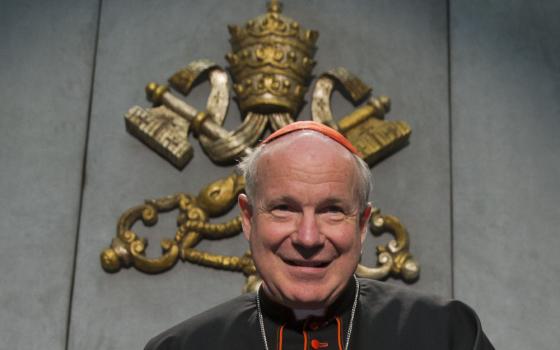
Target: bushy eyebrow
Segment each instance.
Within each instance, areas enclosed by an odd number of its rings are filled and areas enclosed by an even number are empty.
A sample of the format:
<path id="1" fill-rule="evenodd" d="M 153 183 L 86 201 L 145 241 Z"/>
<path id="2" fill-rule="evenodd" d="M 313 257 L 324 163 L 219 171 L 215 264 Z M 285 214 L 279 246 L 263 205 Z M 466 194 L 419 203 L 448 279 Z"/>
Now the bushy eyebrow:
<path id="1" fill-rule="evenodd" d="M 320 204 L 321 206 L 326 205 L 341 205 L 345 202 L 340 199 L 335 197 L 329 197 L 324 200 L 320 202 Z"/>
<path id="2" fill-rule="evenodd" d="M 325 200 L 321 201 L 319 205 L 318 206 L 319 209 L 334 206 L 338 207 L 346 213 L 348 214 L 358 207 L 352 204 L 355 204 L 353 203 L 348 203 L 344 201 L 339 198 L 326 198 Z"/>
<path id="3" fill-rule="evenodd" d="M 346 205 L 344 200 L 336 197 L 327 197 L 317 204 L 317 208 L 321 208 L 331 206 L 339 206 L 343 209 L 351 209 L 355 206 L 350 205 Z M 300 203 L 292 197 L 287 195 L 283 195 L 273 199 L 269 202 L 266 203 L 266 207 L 269 208 L 273 207 L 279 204 L 285 204 L 298 207 L 300 206 Z"/>
<path id="4" fill-rule="evenodd" d="M 298 206 L 299 205 L 297 201 L 293 198 L 291 196 L 283 195 L 283 196 L 275 198 L 268 202 L 266 204 L 267 207 L 272 207 L 279 204 L 285 204 Z"/>

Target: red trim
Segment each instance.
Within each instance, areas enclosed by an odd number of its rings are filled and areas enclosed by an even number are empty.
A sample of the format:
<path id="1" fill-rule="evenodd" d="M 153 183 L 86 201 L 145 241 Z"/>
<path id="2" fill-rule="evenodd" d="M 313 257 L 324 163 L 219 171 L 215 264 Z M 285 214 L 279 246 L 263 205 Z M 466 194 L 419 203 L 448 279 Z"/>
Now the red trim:
<path id="1" fill-rule="evenodd" d="M 341 321 L 340 317 L 336 317 L 337 325 L 337 334 L 339 350 L 343 350 L 342 346 L 341 337 L 342 339 L 341 332 Z"/>
<path id="2" fill-rule="evenodd" d="M 304 350 L 308 350 L 307 349 L 308 336 L 306 330 L 309 320 L 308 319 L 304 321 L 302 332 L 303 332 L 304 342 Z"/>
<path id="3" fill-rule="evenodd" d="M 344 137 L 341 133 L 332 128 L 320 123 L 312 121 L 299 121 L 287 125 L 279 129 L 273 133 L 269 135 L 266 139 L 261 142 L 261 144 L 266 144 L 287 134 L 300 130 L 312 130 L 320 133 L 332 139 L 347 149 L 354 154 L 361 156 L 361 155 L 348 139 Z"/>
<path id="4" fill-rule="evenodd" d="M 278 350 L 282 350 L 283 344 L 282 345 L 283 339 L 283 331 L 285 324 L 284 324 L 279 328 L 278 339 L 279 339 L 278 344 Z"/>

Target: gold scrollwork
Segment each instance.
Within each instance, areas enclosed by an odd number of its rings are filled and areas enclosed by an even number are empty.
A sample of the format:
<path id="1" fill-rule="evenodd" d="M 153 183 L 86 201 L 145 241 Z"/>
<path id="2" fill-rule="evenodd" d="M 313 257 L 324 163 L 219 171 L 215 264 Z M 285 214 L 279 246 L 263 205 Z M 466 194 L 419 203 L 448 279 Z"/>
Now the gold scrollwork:
<path id="1" fill-rule="evenodd" d="M 178 71 L 168 79 L 170 86 L 149 83 L 146 87 L 147 98 L 155 105 L 151 108 L 133 107 L 125 114 L 126 129 L 181 170 L 194 155 L 188 137 L 191 132 L 197 138 L 208 157 L 217 164 L 231 164 L 250 152 L 269 126 L 274 130 L 294 122 L 304 102 L 305 93 L 312 79 L 318 32 L 302 28 L 299 23 L 281 14 L 282 8 L 280 1 L 270 1 L 267 12 L 239 26 L 229 26 L 232 51 L 226 55 L 236 97 L 243 119 L 242 124 L 231 132 L 223 127 L 228 110 L 230 97 L 228 73 L 210 60 L 196 60 Z M 244 291 L 254 290 L 260 283 L 249 251 L 239 256 L 225 256 L 200 250 L 195 247 L 204 239 L 213 240 L 229 238 L 241 233 L 240 217 L 221 223 L 209 223 L 210 218 L 220 217 L 231 210 L 245 184 L 241 176 L 234 173 L 208 185 L 195 197 L 182 193 L 145 202 L 124 212 L 119 219 L 116 236 L 109 247 L 101 253 L 101 264 L 106 271 L 113 272 L 132 266 L 141 271 L 149 273 L 160 273 L 172 267 L 179 260 L 214 268 L 242 272 L 246 277 Z M 335 68 L 321 75 L 314 86 L 311 104 L 312 119 L 342 132 L 358 150 L 369 165 L 374 164 L 406 143 L 411 133 L 410 126 L 405 122 L 384 120 L 390 108 L 389 97 L 370 97 L 372 89 L 359 78 L 344 68 Z M 382 214 L 376 209 L 370 223 L 370 230 L 375 234 L 390 233 L 396 238 L 387 244 L 377 247 L 377 267 L 359 265 L 355 274 L 366 278 L 381 279 L 391 275 L 411 282 L 418 277 L 419 267 L 409 251 L 409 238 L 406 229 L 396 217 Z M 155 258 L 147 258 L 145 250 L 148 241 L 131 230 L 135 223 L 141 221 L 147 226 L 156 225 L 159 213 L 177 211 L 177 227 L 174 238 L 161 240 L 162 254 Z M 204 110 L 198 110 L 176 95 L 173 90 L 187 96 L 196 85 L 206 79 L 210 82 L 211 90 Z M 335 88 L 357 108 L 337 121 L 331 110 L 331 96 Z"/>
<path id="2" fill-rule="evenodd" d="M 215 267 L 219 262 L 225 267 L 241 264 L 239 270 L 248 270 L 246 258 L 233 259 L 217 258 L 208 254 L 198 254 L 193 248 L 203 239 L 218 239 L 230 237 L 238 234 L 241 230 L 240 218 L 236 218 L 221 224 L 213 224 L 207 222 L 210 217 L 215 217 L 223 214 L 231 209 L 235 203 L 237 196 L 244 188 L 244 178 L 234 173 L 227 177 L 216 181 L 207 186 L 194 198 L 186 194 L 181 193 L 153 200 L 146 200 L 144 204 L 131 208 L 122 214 L 117 225 L 117 235 L 113 240 L 111 246 L 103 251 L 100 256 L 102 267 L 109 272 L 115 272 L 123 268 L 133 266 L 141 271 L 149 273 L 157 273 L 165 271 L 172 267 L 179 258 L 198 263 L 202 265 Z M 140 220 L 146 225 L 151 226 L 156 224 L 160 213 L 173 211 L 178 210 L 178 226 L 174 239 L 165 239 L 161 241 L 162 255 L 156 258 L 145 257 L 146 239 L 138 236 L 132 229 L 133 225 Z"/>
<path id="3" fill-rule="evenodd" d="M 370 223 L 370 229 L 373 235 L 380 235 L 384 233 L 389 233 L 393 235 L 395 239 L 391 240 L 385 245 L 377 245 L 378 266 L 372 268 L 360 264 L 356 270 L 356 275 L 360 277 L 375 279 L 383 279 L 391 275 L 402 278 L 405 282 L 412 282 L 418 278 L 420 269 L 419 265 L 412 255 L 409 250 L 410 242 L 408 232 L 405 227 L 397 217 L 389 215 L 383 215 L 378 208 L 374 208 L 373 214 Z"/>
<path id="4" fill-rule="evenodd" d="M 195 197 L 182 193 L 153 200 L 147 200 L 144 204 L 131 208 L 121 215 L 117 227 L 117 234 L 110 247 L 101 253 L 101 264 L 106 271 L 115 272 L 124 267 L 128 268 L 132 266 L 141 271 L 149 273 L 158 273 L 168 270 L 179 260 L 217 269 L 240 272 L 247 276 L 243 291 L 253 291 L 261 283 L 249 251 L 239 256 L 227 256 L 203 251 L 195 248 L 203 239 L 216 240 L 229 238 L 237 235 L 242 231 L 241 220 L 239 216 L 222 223 L 210 223 L 208 218 L 221 216 L 230 211 L 236 203 L 236 198 L 244 189 L 244 178 L 234 172 L 232 174 L 209 184 Z M 409 251 L 409 237 L 407 231 L 398 218 L 380 213 L 379 209 L 375 209 L 370 224 L 370 230 L 375 236 L 388 232 L 396 238 L 388 243 L 377 247 L 378 267 L 368 267 L 360 264 L 355 273 L 362 278 L 383 279 L 391 275 L 402 278 L 409 283 L 418 277 L 419 267 Z M 174 239 L 163 239 L 160 243 L 163 252 L 158 258 L 149 258 L 145 256 L 146 239 L 138 236 L 132 229 L 133 225 L 140 220 L 146 225 L 150 226 L 157 223 L 159 213 L 172 211 L 178 209 L 177 228 Z"/>

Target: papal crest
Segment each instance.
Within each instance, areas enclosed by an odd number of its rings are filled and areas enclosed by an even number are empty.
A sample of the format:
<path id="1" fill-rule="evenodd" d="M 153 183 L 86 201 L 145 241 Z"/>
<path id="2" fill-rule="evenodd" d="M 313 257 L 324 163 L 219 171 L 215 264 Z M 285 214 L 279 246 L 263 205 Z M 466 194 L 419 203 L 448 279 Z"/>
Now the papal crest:
<path id="1" fill-rule="evenodd" d="M 254 147 L 265 134 L 296 121 L 308 90 L 312 84 L 311 99 L 312 119 L 335 129 L 345 135 L 363 156 L 364 160 L 371 166 L 407 143 L 411 130 L 406 122 L 384 120 L 390 109 L 390 99 L 384 96 L 373 97 L 371 88 L 345 68 L 336 68 L 319 75 L 315 83 L 311 80 L 319 32 L 302 28 L 299 23 L 283 15 L 280 1 L 270 1 L 266 13 L 251 20 L 241 26 L 229 26 L 231 49 L 226 55 L 229 73 L 218 65 L 208 60 L 196 60 L 168 78 L 168 85 L 149 83 L 146 87 L 147 99 L 155 105 L 150 108 L 134 106 L 125 115 L 126 129 L 180 170 L 185 167 L 194 154 L 189 139 L 196 138 L 207 156 L 217 165 L 234 164 Z M 225 239 L 241 233 L 240 217 L 221 223 L 209 223 L 210 218 L 218 218 L 229 212 L 235 206 L 237 195 L 244 190 L 244 179 L 235 172 L 227 177 L 210 183 L 196 195 L 182 193 L 151 200 L 129 209 L 122 214 L 117 225 L 117 233 L 110 246 L 101 253 L 101 264 L 106 271 L 113 272 L 132 266 L 146 273 L 158 273 L 168 270 L 179 260 L 219 269 L 242 272 L 246 277 L 244 291 L 254 290 L 259 280 L 249 251 L 237 256 L 226 256 L 203 251 L 196 248 L 203 239 Z M 409 251 L 409 234 L 397 217 L 383 214 L 376 208 L 369 226 L 374 235 L 389 233 L 395 237 L 387 244 L 377 246 L 377 267 L 357 266 L 356 275 L 380 280 L 391 275 L 410 282 L 419 276 L 419 266 Z M 156 225 L 159 212 L 178 211 L 176 236 L 161 241 L 162 253 L 158 258 L 148 258 L 145 253 L 147 240 L 131 230 L 133 224 L 140 220 L 146 225 Z M 194 86 L 204 80 L 209 81 L 211 88 L 205 110 L 197 110 L 178 95 L 187 97 Z M 337 90 L 355 106 L 354 110 L 336 121 L 331 108 L 331 94 Z M 234 131 L 223 127 L 230 102 L 230 89 L 232 89 L 244 120 Z"/>

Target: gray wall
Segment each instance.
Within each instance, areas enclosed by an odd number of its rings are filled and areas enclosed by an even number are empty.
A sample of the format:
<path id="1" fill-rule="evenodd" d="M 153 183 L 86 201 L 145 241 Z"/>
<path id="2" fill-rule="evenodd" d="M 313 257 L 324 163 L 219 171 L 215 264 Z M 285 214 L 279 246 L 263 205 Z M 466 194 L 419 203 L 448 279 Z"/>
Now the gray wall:
<path id="1" fill-rule="evenodd" d="M 560 224 L 560 74 L 560 23 L 557 19 L 560 9 L 559 1 L 513 1 L 505 2 L 466 1 L 451 3 L 451 78 L 453 213 L 454 294 L 477 309 L 491 337 L 498 347 L 514 349 L 556 349 L 560 343 L 560 301 L 558 292 L 560 285 L 560 240 L 558 236 Z"/>
<path id="2" fill-rule="evenodd" d="M 0 92 L 0 195 L 4 203 L 0 212 L 0 346 L 15 349 L 139 349 L 155 333 L 215 304 L 238 295 L 244 279 L 239 275 L 180 263 L 169 272 L 151 277 L 131 269 L 108 275 L 100 268 L 98 254 L 111 242 L 119 214 L 144 200 L 178 192 L 195 193 L 205 184 L 230 172 L 231 168 L 214 166 L 195 144 L 195 159 L 180 172 L 125 132 L 122 114 L 133 104 L 148 106 L 142 87 L 151 80 L 163 82 L 170 74 L 196 58 L 209 58 L 225 66 L 224 54 L 229 50 L 226 23 L 240 23 L 263 12 L 265 1 L 249 0 L 239 3 L 219 1 L 20 1 L 3 1 L 0 22 L 2 31 L 0 76 L 5 86 Z M 390 95 L 394 106 L 388 118 L 408 121 L 414 130 L 409 146 L 372 168 L 376 181 L 374 202 L 386 212 L 398 216 L 411 231 L 413 253 L 422 264 L 421 279 L 409 288 L 464 300 L 478 311 L 485 330 L 498 349 L 556 349 L 560 324 L 560 303 L 554 292 L 560 289 L 560 241 L 556 235 L 560 221 L 560 137 L 560 78 L 559 5 L 554 1 L 529 2 L 441 1 L 315 1 L 285 1 L 285 14 L 320 32 L 317 74 L 336 66 L 345 66 L 374 86 L 374 93 Z M 158 238 L 174 235 L 172 213 L 153 230 L 137 228 L 152 240 L 148 253 L 156 255 Z M 203 249 L 237 256 L 248 247 L 241 237 L 229 241 L 203 242 Z M 198 107 L 204 106 L 207 86 L 203 86 L 187 100 Z M 232 103 L 227 123 L 231 128 L 240 122 L 237 108 Z M 335 110 L 340 115 L 352 107 L 335 96 Z M 370 236 L 366 261 L 372 263 L 376 240 Z M 301 119 L 308 119 L 309 109 L 306 105 Z"/>

